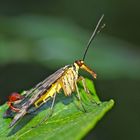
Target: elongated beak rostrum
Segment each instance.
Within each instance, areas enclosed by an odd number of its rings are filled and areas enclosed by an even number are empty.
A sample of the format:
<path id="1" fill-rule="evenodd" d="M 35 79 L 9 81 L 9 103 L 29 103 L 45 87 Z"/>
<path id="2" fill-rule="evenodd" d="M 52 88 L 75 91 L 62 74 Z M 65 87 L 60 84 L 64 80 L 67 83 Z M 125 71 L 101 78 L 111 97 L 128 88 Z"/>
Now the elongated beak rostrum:
<path id="1" fill-rule="evenodd" d="M 83 60 L 78 60 L 74 62 L 80 67 L 78 68 L 80 68 L 88 72 L 89 73 L 96 79 L 97 75 L 96 73 L 85 64 Z"/>

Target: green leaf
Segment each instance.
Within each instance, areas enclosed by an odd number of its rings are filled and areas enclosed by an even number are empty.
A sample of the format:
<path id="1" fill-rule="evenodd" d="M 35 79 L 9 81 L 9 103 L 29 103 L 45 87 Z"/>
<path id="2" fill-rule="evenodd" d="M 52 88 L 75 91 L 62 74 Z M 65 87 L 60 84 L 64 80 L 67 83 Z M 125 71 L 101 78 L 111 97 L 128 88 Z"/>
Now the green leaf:
<path id="1" fill-rule="evenodd" d="M 78 140 L 85 136 L 91 129 L 93 129 L 96 124 L 104 115 L 107 111 L 111 109 L 114 103 L 114 101 L 113 100 L 102 102 L 99 99 L 97 95 L 93 84 L 90 80 L 86 79 L 87 86 L 91 94 L 91 97 L 89 98 L 83 89 L 80 82 L 79 84 L 79 88 L 83 105 L 86 110 L 86 112 L 82 111 L 82 107 L 77 100 L 76 95 L 78 95 L 74 93 L 69 97 L 65 97 L 63 93 L 57 94 L 57 98 L 53 112 L 53 114 L 46 122 L 42 123 L 39 127 L 33 128 L 30 127 L 37 125 L 50 111 L 48 108 L 49 106 L 49 102 L 47 106 L 46 104 L 33 114 L 29 114 L 23 117 L 19 123 L 15 126 L 12 128 L 8 128 L 9 125 L 11 121 L 11 119 L 6 119 L 0 118 L 0 135 L 1 139 L 8 139 L 12 140 L 17 139 L 37 139 L 58 140 L 65 139 L 69 140 L 73 139 L 74 140 Z M 0 115 L 2 116 L 6 109 L 7 109 L 7 105 L 6 104 L 0 107 Z M 94 103 L 90 101 L 93 99 Z M 98 104 L 95 103 L 96 100 Z"/>

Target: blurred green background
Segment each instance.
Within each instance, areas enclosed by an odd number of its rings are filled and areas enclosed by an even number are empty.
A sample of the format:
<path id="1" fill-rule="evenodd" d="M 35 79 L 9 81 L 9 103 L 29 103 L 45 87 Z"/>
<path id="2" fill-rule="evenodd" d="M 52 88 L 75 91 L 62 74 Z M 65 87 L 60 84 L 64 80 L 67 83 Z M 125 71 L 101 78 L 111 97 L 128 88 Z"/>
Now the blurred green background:
<path id="1" fill-rule="evenodd" d="M 6 101 L 9 94 L 14 91 L 20 91 L 28 89 L 62 66 L 73 63 L 77 59 L 81 59 L 86 44 L 98 20 L 102 14 L 105 14 L 104 22 L 107 26 L 94 40 L 90 48 L 85 61 L 87 65 L 94 69 L 98 75 L 98 79 L 94 81 L 99 96 L 102 101 L 112 98 L 116 101 L 115 106 L 113 110 L 106 115 L 103 119 L 96 127 L 96 129 L 91 131 L 84 139 L 105 140 L 112 140 L 125 139 L 130 140 L 135 139 L 139 139 L 140 125 L 140 43 L 139 35 L 140 31 L 140 1 L 136 0 L 131 1 L 123 0 L 111 1 L 113 0 L 102 1 L 88 0 L 84 1 L 78 0 L 60 0 L 56 1 L 48 0 L 32 0 L 28 1 L 24 0 L 16 0 L 12 1 L 9 0 L 5 1 L 0 1 L 0 104 L 2 104 Z M 91 77 L 85 73 L 79 72 L 83 75 Z"/>

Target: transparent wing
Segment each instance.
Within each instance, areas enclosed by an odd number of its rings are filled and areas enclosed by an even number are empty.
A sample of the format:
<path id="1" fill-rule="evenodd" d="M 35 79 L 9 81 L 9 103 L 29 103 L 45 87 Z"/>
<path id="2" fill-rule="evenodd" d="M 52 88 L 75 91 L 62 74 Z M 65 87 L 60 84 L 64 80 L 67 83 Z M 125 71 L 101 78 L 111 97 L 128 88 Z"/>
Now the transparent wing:
<path id="1" fill-rule="evenodd" d="M 20 110 L 14 117 L 9 127 L 11 127 L 16 124 L 16 122 L 20 119 L 27 113 L 27 109 L 32 105 L 33 105 L 34 102 L 42 95 L 44 94 L 42 93 L 45 93 L 51 85 L 59 79 L 64 73 L 66 69 L 70 67 L 70 65 L 66 65 L 65 67 L 61 68 L 54 73 L 48 77 L 43 81 L 36 85 L 35 87 L 28 91 L 26 93 L 25 100 L 24 98 L 23 104 L 19 103 L 21 104 L 20 109 Z"/>

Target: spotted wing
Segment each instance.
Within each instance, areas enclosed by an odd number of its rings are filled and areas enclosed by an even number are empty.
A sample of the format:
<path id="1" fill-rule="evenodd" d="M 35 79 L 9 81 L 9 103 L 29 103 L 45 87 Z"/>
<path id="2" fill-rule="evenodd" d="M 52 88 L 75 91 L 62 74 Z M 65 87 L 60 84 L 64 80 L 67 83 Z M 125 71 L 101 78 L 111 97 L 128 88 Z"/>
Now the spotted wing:
<path id="1" fill-rule="evenodd" d="M 48 77 L 43 81 L 38 84 L 32 89 L 28 91 L 27 91 L 25 99 L 30 95 L 32 96 L 26 101 L 26 102 L 21 105 L 21 109 L 20 110 L 14 117 L 9 127 L 13 127 L 11 126 L 15 125 L 16 122 L 26 114 L 29 107 L 42 95 L 44 94 L 42 93 L 45 93 L 51 85 L 59 79 L 64 73 L 66 69 L 70 67 L 70 65 L 66 65 L 65 67 L 61 68 L 54 73 Z"/>

